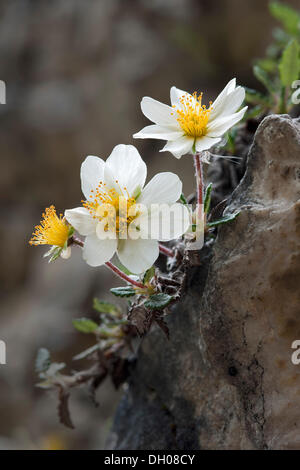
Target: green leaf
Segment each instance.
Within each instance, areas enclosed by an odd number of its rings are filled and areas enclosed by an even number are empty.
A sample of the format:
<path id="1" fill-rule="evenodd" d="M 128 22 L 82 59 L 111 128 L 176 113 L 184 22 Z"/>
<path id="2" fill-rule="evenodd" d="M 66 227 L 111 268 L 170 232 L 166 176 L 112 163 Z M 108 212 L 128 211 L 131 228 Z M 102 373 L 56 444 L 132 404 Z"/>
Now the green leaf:
<path id="1" fill-rule="evenodd" d="M 300 47 L 296 40 L 292 40 L 287 46 L 284 51 L 281 58 L 279 65 L 280 76 L 281 82 L 284 87 L 288 87 L 295 81 L 299 78 L 299 73 L 300 63 L 299 59 Z"/>
<path id="2" fill-rule="evenodd" d="M 204 210 L 205 214 L 209 214 L 208 213 L 210 209 L 211 197 L 212 186 L 213 187 L 212 183 L 210 183 L 207 187 L 206 189 L 204 201 Z"/>
<path id="3" fill-rule="evenodd" d="M 60 255 L 62 251 L 62 248 L 60 247 L 52 247 L 52 249 L 43 256 L 50 256 L 48 263 L 55 261 Z"/>
<path id="4" fill-rule="evenodd" d="M 79 331 L 83 333 L 91 333 L 95 331 L 98 327 L 97 322 L 96 324 L 93 320 L 86 318 L 80 318 L 78 319 L 73 319 L 72 322 L 74 327 Z"/>
<path id="5" fill-rule="evenodd" d="M 149 282 L 154 276 L 155 274 L 155 267 L 153 266 L 145 272 L 143 279 L 143 284 L 145 284 Z"/>
<path id="6" fill-rule="evenodd" d="M 75 231 L 74 227 L 70 226 L 68 232 L 68 238 L 69 238 L 73 235 Z"/>
<path id="7" fill-rule="evenodd" d="M 246 95 L 246 101 L 250 104 L 260 104 L 268 106 L 270 105 L 270 99 L 266 96 L 259 92 L 255 90 L 245 87 Z"/>
<path id="8" fill-rule="evenodd" d="M 258 105 L 250 109 L 246 112 L 246 117 L 247 119 L 251 119 L 256 117 L 263 113 L 266 109 L 266 107 L 262 107 L 261 105 Z"/>
<path id="9" fill-rule="evenodd" d="M 136 293 L 134 288 L 127 286 L 125 287 L 119 287 L 110 289 L 110 291 L 113 295 L 121 297 L 130 297 L 135 295 Z"/>
<path id="10" fill-rule="evenodd" d="M 280 2 L 271 2 L 269 6 L 272 16 L 281 22 L 286 30 L 293 35 L 297 35 L 299 32 L 300 13 L 296 10 L 287 5 Z"/>
<path id="11" fill-rule="evenodd" d="M 219 225 L 227 223 L 232 221 L 235 220 L 240 213 L 241 212 L 237 212 L 237 213 L 227 215 L 223 217 L 222 218 L 212 222 L 208 222 L 207 225 L 208 228 L 219 226 Z"/>
<path id="12" fill-rule="evenodd" d="M 100 301 L 96 298 L 94 298 L 93 301 L 93 307 L 97 312 L 102 313 L 107 313 L 112 315 L 113 316 L 117 315 L 117 317 L 120 313 L 120 311 L 119 307 L 107 302 Z"/>
<path id="13" fill-rule="evenodd" d="M 133 274 L 131 271 L 126 268 L 123 264 L 119 263 L 117 263 L 117 267 L 123 272 L 127 275 L 129 276 Z"/>
<path id="14" fill-rule="evenodd" d="M 35 369 L 37 373 L 39 373 L 46 372 L 49 368 L 51 364 L 51 359 L 50 352 L 45 348 L 40 348 L 38 351 L 35 363 Z"/>
<path id="15" fill-rule="evenodd" d="M 188 205 L 188 203 L 183 193 L 182 195 L 181 193 L 180 200 L 184 205 Z"/>
<path id="16" fill-rule="evenodd" d="M 274 57 L 272 52 L 272 56 L 261 59 L 260 59 L 256 62 L 256 66 L 257 65 L 268 73 L 272 73 L 271 74 L 275 72 L 277 68 L 277 59 L 274 58 Z M 272 50 L 271 48 L 268 48 L 267 53 L 267 55 L 271 54 Z"/>
<path id="17" fill-rule="evenodd" d="M 276 92 L 276 88 L 274 86 L 269 76 L 260 66 L 256 65 L 253 68 L 253 72 L 256 78 L 265 86 L 268 91 L 272 94 Z"/>
<path id="18" fill-rule="evenodd" d="M 167 294 L 161 293 L 157 294 L 154 294 L 150 296 L 148 300 L 144 303 L 144 306 L 152 310 L 162 309 L 164 308 L 172 301 L 173 297 Z"/>
<path id="19" fill-rule="evenodd" d="M 237 127 L 232 127 L 227 133 L 227 139 L 226 148 L 233 154 L 237 153 L 236 152 L 235 146 L 235 142 L 237 134 Z"/>

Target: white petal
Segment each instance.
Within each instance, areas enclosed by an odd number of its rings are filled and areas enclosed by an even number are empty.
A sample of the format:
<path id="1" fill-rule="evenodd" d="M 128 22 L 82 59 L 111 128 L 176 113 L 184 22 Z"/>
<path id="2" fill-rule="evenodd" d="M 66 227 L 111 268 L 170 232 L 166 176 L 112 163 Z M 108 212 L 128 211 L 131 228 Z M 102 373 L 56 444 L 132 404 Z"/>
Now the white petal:
<path id="1" fill-rule="evenodd" d="M 182 130 L 175 130 L 157 125 L 150 125 L 152 126 L 147 126 L 137 133 L 132 136 L 135 138 L 143 138 L 141 139 L 150 138 L 166 140 L 174 140 L 178 138 L 182 135 Z"/>
<path id="2" fill-rule="evenodd" d="M 179 238 L 187 231 L 191 223 L 190 214 L 186 206 L 178 203 L 172 205 L 160 204 L 157 210 L 151 210 L 149 217 L 149 225 L 148 223 L 149 231 L 148 238 L 155 239 L 162 241 L 167 241 Z"/>
<path id="3" fill-rule="evenodd" d="M 218 143 L 223 139 L 219 138 L 213 138 L 205 136 L 202 137 L 197 139 L 196 142 L 196 150 L 197 152 L 201 152 L 205 150 L 207 150 Z"/>
<path id="4" fill-rule="evenodd" d="M 81 173 L 80 171 L 81 178 L 81 182 L 82 192 L 87 200 L 91 194 L 91 190 L 95 190 L 102 179 L 103 181 L 104 173 L 104 167 L 105 163 L 101 158 L 94 156 L 87 156 L 81 166 Z"/>
<path id="5" fill-rule="evenodd" d="M 81 235 L 86 236 L 91 234 L 95 232 L 96 228 L 97 221 L 95 221 L 86 208 L 82 207 L 71 209 L 65 211 L 65 218 Z"/>
<path id="6" fill-rule="evenodd" d="M 83 258 L 87 263 L 89 265 L 94 267 L 102 265 L 111 259 L 116 251 L 117 247 L 117 239 L 111 239 L 101 240 L 94 234 L 86 237 L 83 249 Z"/>
<path id="7" fill-rule="evenodd" d="M 137 187 L 143 188 L 146 178 L 147 172 L 147 168 L 139 153 L 135 147 L 131 145 L 117 145 L 113 150 L 106 162 L 105 167 L 105 181 L 109 187 L 113 187 L 124 192 L 124 196 L 126 197 L 126 191 L 123 189 L 126 188 L 130 196 Z"/>
<path id="8" fill-rule="evenodd" d="M 97 223 L 96 230 L 96 234 L 98 238 L 98 239 L 102 240 L 113 239 L 117 239 L 117 234 L 114 220 L 111 225 L 107 231 L 107 225 L 108 221 L 104 219 Z"/>
<path id="9" fill-rule="evenodd" d="M 173 141 L 169 141 L 165 146 L 160 152 L 167 151 L 171 152 L 176 158 L 181 158 L 181 156 L 188 153 L 192 151 L 193 146 L 194 142 L 194 138 L 192 137 L 183 136 Z"/>
<path id="10" fill-rule="evenodd" d="M 138 200 L 140 204 L 148 205 L 153 204 L 164 204 L 162 203 L 172 204 L 178 200 L 182 192 L 182 183 L 177 175 L 173 173 L 169 172 L 163 172 L 165 173 L 160 173 L 154 176 L 146 186 L 142 192 Z"/>
<path id="11" fill-rule="evenodd" d="M 210 114 L 209 118 L 209 122 L 213 121 L 214 119 L 227 116 L 234 113 L 239 109 L 245 98 L 245 91 L 243 87 L 237 87 L 235 90 L 227 95 L 220 106 L 217 106 L 217 109 L 213 108 Z"/>
<path id="12" fill-rule="evenodd" d="M 223 135 L 227 130 L 238 122 L 242 119 L 248 107 L 244 107 L 242 110 L 237 113 L 218 119 L 217 119 L 213 122 L 208 124 L 207 131 L 207 136 L 210 137 L 219 137 Z"/>
<path id="13" fill-rule="evenodd" d="M 235 78 L 231 80 L 228 83 L 213 103 L 212 106 L 214 115 L 217 116 L 222 108 L 225 100 L 226 100 L 227 95 L 234 91 L 236 86 L 236 80 Z"/>
<path id="14" fill-rule="evenodd" d="M 169 127 L 174 128 L 178 127 L 177 121 L 172 113 L 175 111 L 171 107 L 149 97 L 144 97 L 141 102 L 141 108 L 144 115 L 150 120 L 155 123 L 160 125 Z"/>
<path id="15" fill-rule="evenodd" d="M 194 97 L 185 91 L 179 89 L 174 86 L 170 89 L 170 98 L 172 106 L 175 106 L 181 108 L 182 105 L 181 104 L 180 99 L 184 96 L 195 99 L 194 98 Z"/>
<path id="16" fill-rule="evenodd" d="M 120 240 L 119 243 L 117 253 L 120 260 L 123 265 L 133 273 L 139 274 L 145 271 L 151 267 L 159 256 L 159 248 L 157 240 L 142 240 L 144 239 L 132 240 L 128 239 L 126 240 Z"/>

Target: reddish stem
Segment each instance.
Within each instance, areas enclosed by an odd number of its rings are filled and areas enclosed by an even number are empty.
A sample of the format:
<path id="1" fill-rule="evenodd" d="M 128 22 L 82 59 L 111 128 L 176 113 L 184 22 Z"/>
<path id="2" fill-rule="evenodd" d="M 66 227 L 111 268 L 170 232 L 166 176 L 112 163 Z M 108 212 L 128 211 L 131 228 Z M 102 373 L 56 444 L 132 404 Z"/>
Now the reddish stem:
<path id="1" fill-rule="evenodd" d="M 84 245 L 83 241 L 73 235 L 69 240 L 69 244 L 72 245 L 72 244 L 79 245 L 77 246 L 83 247 Z"/>
<path id="2" fill-rule="evenodd" d="M 110 262 L 106 262 L 105 265 L 121 278 L 127 282 L 139 288 L 144 288 L 144 285 L 132 279 Z M 83 247 L 84 243 L 78 238 L 73 236 L 72 238 L 72 242 L 70 243 Z"/>
<path id="3" fill-rule="evenodd" d="M 159 244 L 159 248 L 160 252 L 161 253 L 169 257 L 174 257 L 174 254 L 172 250 L 168 248 L 163 245 Z"/>
<path id="4" fill-rule="evenodd" d="M 203 205 L 204 195 L 203 173 L 202 163 L 201 158 L 201 153 L 197 153 L 193 155 L 194 159 L 194 163 L 196 176 L 197 196 L 197 202 L 198 206 Z"/>
<path id="5" fill-rule="evenodd" d="M 135 281 L 128 276 L 118 268 L 110 262 L 106 262 L 105 265 L 121 278 L 127 282 L 131 284 L 136 287 L 144 289 L 144 285 L 142 283 Z"/>

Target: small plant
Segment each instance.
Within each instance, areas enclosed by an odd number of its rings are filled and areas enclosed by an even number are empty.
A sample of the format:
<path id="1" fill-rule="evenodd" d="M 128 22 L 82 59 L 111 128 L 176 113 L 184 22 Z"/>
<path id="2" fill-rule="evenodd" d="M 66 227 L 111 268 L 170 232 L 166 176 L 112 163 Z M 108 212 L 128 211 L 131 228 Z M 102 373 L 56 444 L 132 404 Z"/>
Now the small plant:
<path id="1" fill-rule="evenodd" d="M 265 91 L 261 93 L 256 90 L 246 88 L 246 100 L 251 107 L 247 117 L 252 117 L 270 114 L 271 113 L 290 113 L 295 104 L 292 99 L 295 89 L 292 85 L 298 80 L 300 73 L 300 13 L 289 6 L 279 2 L 271 2 L 269 6 L 272 16 L 281 23 L 281 28 L 274 29 L 273 34 L 273 42 L 268 48 L 266 52 L 266 57 L 257 61 L 253 68 L 254 75 L 262 85 Z"/>
<path id="2" fill-rule="evenodd" d="M 236 85 L 236 79 L 231 79 L 213 103 L 203 104 L 203 94 L 184 92 L 173 86 L 170 91 L 171 107 L 145 96 L 141 102 L 142 111 L 153 123 L 140 131 L 133 137 L 167 140 L 166 144 L 161 151 L 170 151 L 177 159 L 185 155 L 186 161 L 193 160 L 196 179 L 196 204 L 189 204 L 182 191 L 182 181 L 172 172 L 159 173 L 146 185 L 147 168 L 136 148 L 130 145 L 117 145 L 106 161 L 94 156 L 87 157 L 81 165 L 81 185 L 84 198 L 81 205 L 58 216 L 53 205 L 46 209 L 41 222 L 35 229 L 30 244 L 50 246 L 49 261 L 70 257 L 72 246 L 82 249 L 83 259 L 92 267 L 106 266 L 126 284 L 110 289 L 111 294 L 127 301 L 123 310 L 113 304 L 94 299 L 94 308 L 98 314 L 98 322 L 84 317 L 72 320 L 75 330 L 94 337 L 94 345 L 74 356 L 73 361 L 88 359 L 92 364 L 89 369 L 67 375 L 63 373 L 66 364 L 52 362 L 49 351 L 41 348 L 36 359 L 36 370 L 40 378 L 39 387 L 57 390 L 59 399 L 59 414 L 61 422 L 73 428 L 68 406 L 71 388 L 85 383 L 95 404 L 95 391 L 108 375 L 117 388 L 126 380 L 137 342 L 156 324 L 168 339 L 170 335 L 166 317 L 184 294 L 186 276 L 191 266 L 190 251 L 197 251 L 201 264 L 201 250 L 204 243 L 213 243 L 219 226 L 234 221 L 240 213 L 225 213 L 226 201 L 211 209 L 212 184 L 204 181 L 203 165 L 210 162 L 213 148 L 223 146 L 225 154 L 217 158 L 238 159 L 236 143 L 239 130 L 253 118 L 260 120 L 267 114 L 292 112 L 293 106 L 293 84 L 300 76 L 300 29 L 300 13 L 278 2 L 271 2 L 270 7 L 271 14 L 282 23 L 282 28 L 274 30 L 274 43 L 268 48 L 266 57 L 256 62 L 253 72 L 265 89 L 263 93 Z M 155 264 L 160 254 L 166 257 L 170 269 L 163 274 Z M 249 105 L 240 109 L 245 98 Z M 113 263 L 113 257 L 119 260 L 119 264 Z"/>

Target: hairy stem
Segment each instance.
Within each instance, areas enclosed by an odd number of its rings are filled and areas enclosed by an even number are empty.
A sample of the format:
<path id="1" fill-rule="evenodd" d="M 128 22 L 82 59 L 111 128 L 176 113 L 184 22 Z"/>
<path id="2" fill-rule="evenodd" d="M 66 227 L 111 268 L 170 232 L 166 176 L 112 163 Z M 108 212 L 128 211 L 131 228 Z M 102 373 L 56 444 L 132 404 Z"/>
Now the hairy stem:
<path id="1" fill-rule="evenodd" d="M 143 284 L 132 279 L 118 268 L 110 262 L 106 262 L 105 265 L 117 275 L 122 279 L 136 287 L 140 288 L 144 288 Z M 73 235 L 70 239 L 70 244 L 74 244 L 83 247 L 83 241 L 78 238 L 74 236 Z"/>
<path id="2" fill-rule="evenodd" d="M 82 240 L 73 235 L 73 236 L 69 238 L 68 243 L 69 246 L 74 244 L 79 246 L 82 247 L 84 246 L 84 244 Z"/>
<path id="3" fill-rule="evenodd" d="M 169 257 L 174 257 L 174 252 L 170 249 L 166 247 L 163 245 L 159 244 L 159 248 L 160 252 L 161 253 Z"/>
<path id="4" fill-rule="evenodd" d="M 197 205 L 199 206 L 203 204 L 204 196 L 204 192 L 203 171 L 201 157 L 201 153 L 197 153 L 193 155 L 194 160 L 195 172 L 196 179 L 197 197 Z"/>
<path id="5" fill-rule="evenodd" d="M 118 268 L 110 262 L 106 262 L 105 265 L 110 269 L 117 275 L 124 280 L 129 283 L 136 287 L 140 288 L 144 288 L 144 286 L 142 283 L 135 281 L 132 279 Z"/>

